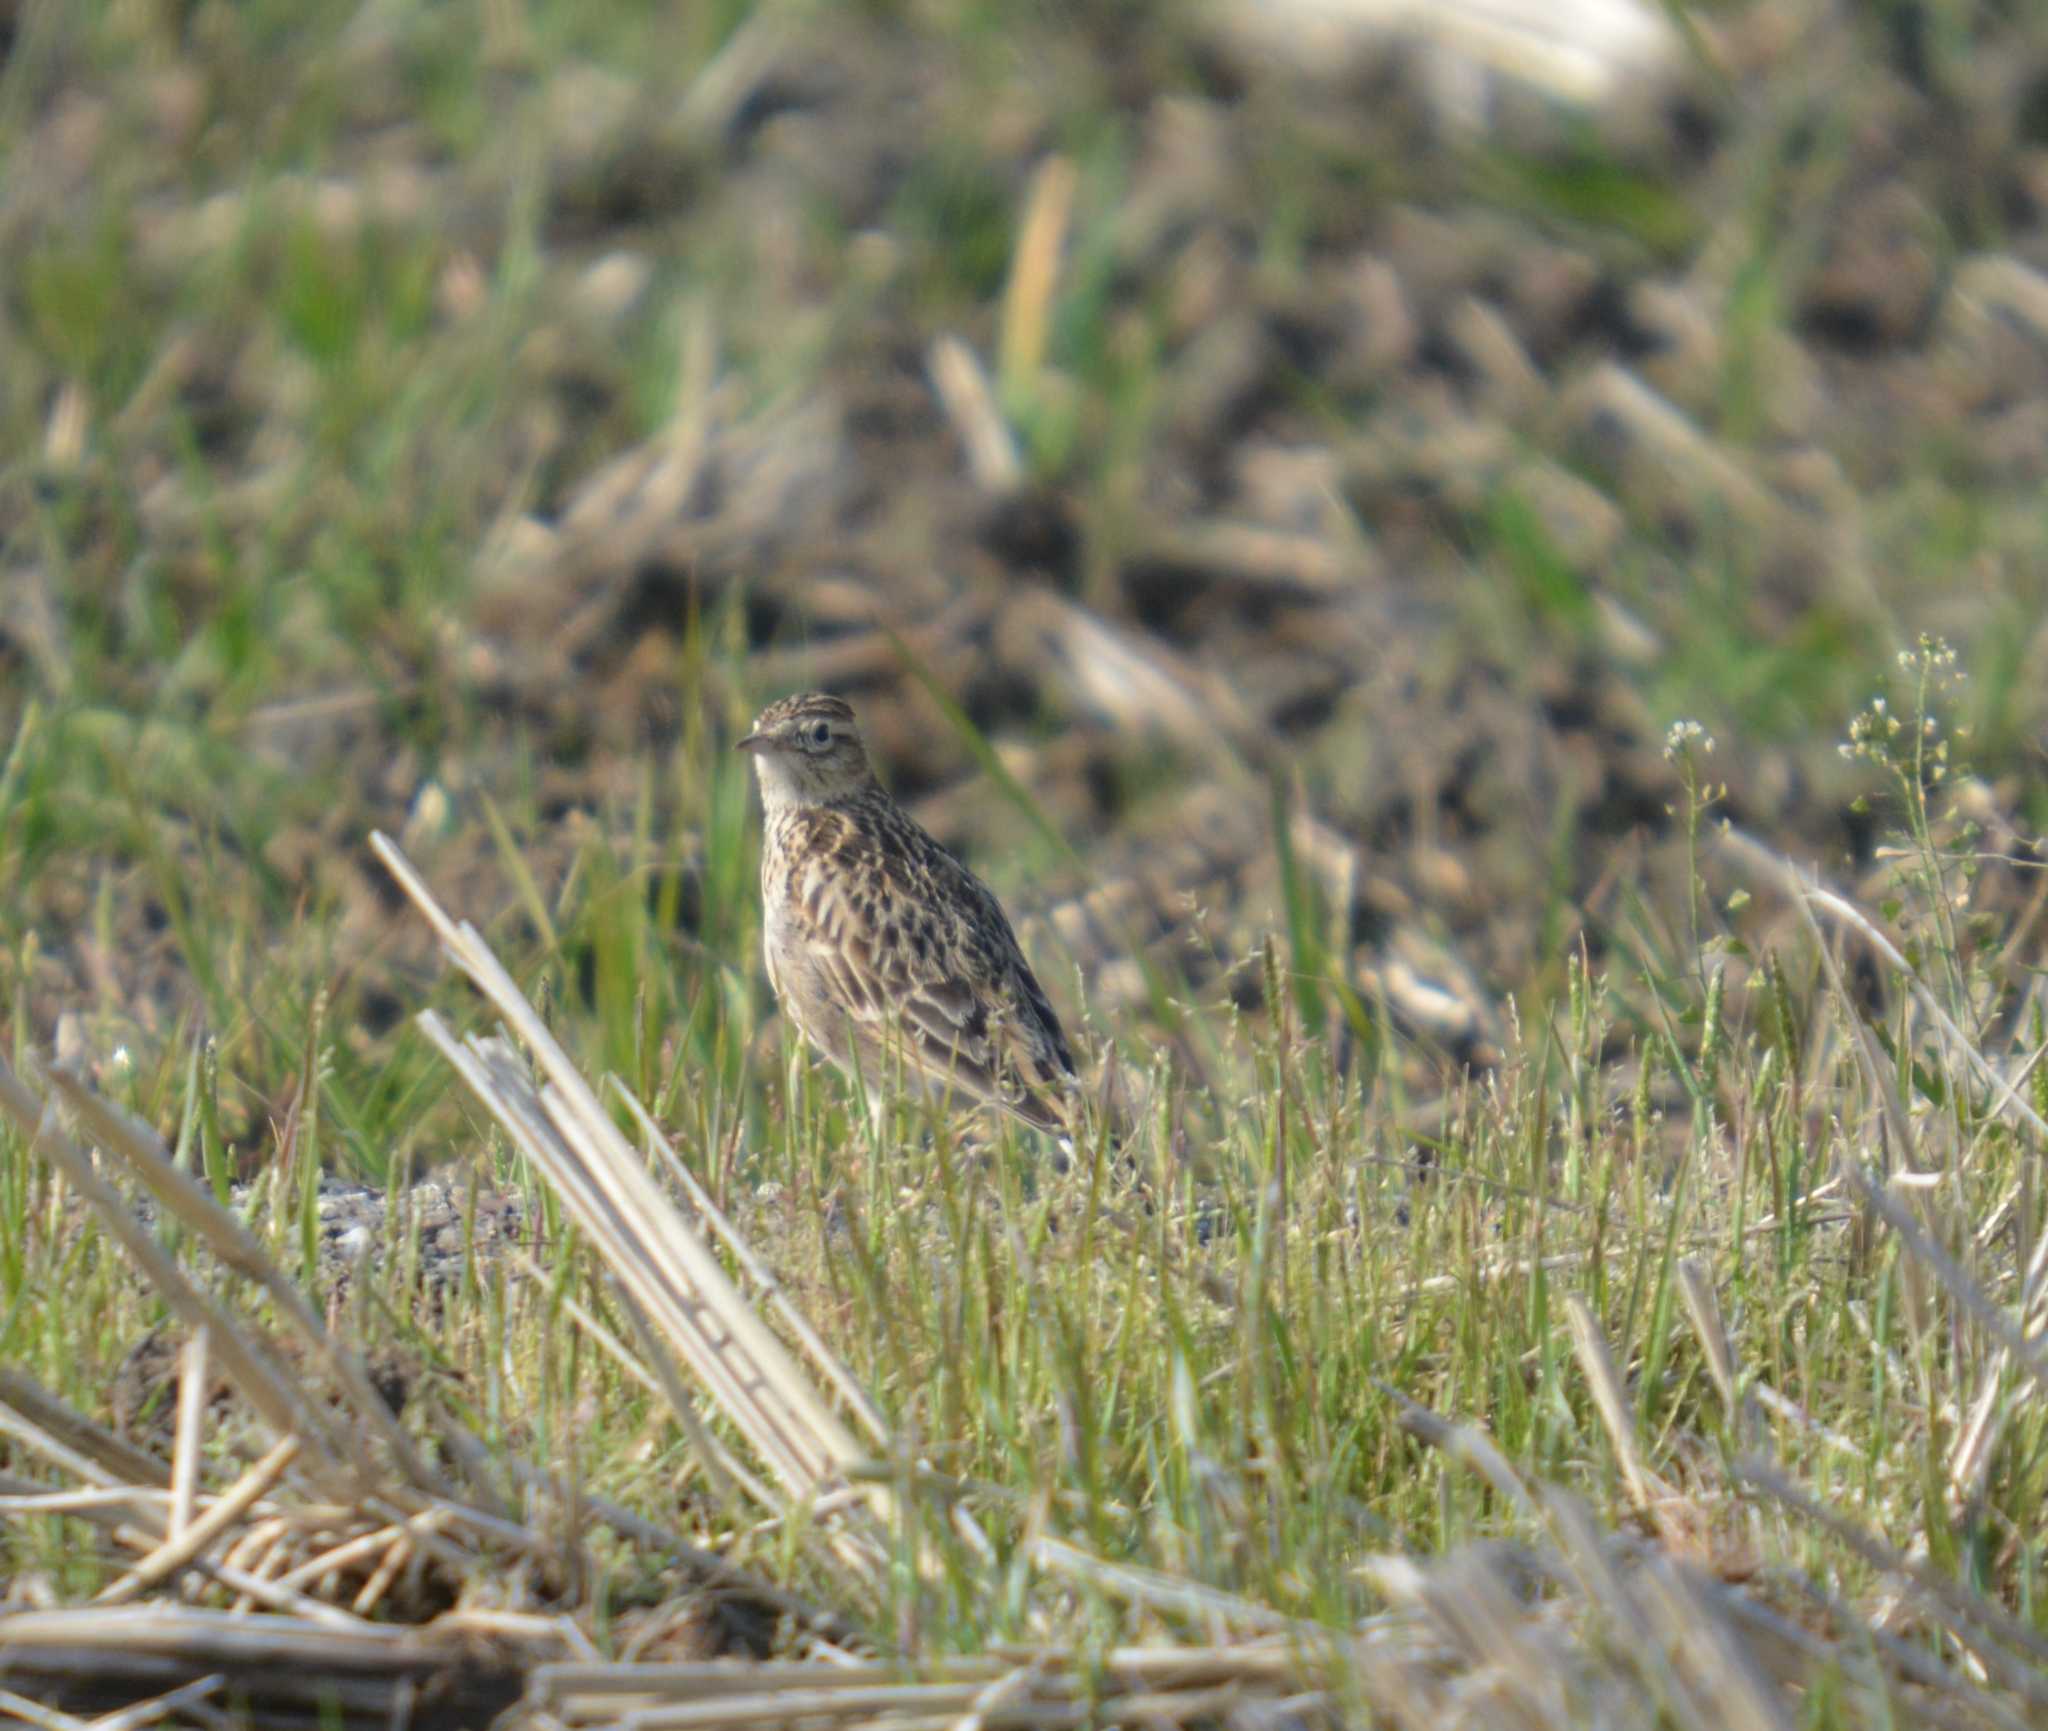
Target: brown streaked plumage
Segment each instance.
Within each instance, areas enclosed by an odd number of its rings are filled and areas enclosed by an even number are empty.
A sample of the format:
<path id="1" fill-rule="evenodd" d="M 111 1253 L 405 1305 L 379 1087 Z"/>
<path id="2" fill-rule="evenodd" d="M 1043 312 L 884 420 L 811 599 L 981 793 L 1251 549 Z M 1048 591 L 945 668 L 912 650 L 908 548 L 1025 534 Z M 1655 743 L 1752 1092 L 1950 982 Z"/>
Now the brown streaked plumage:
<path id="1" fill-rule="evenodd" d="M 1041 1130 L 1062 1132 L 1075 1066 L 1064 1033 L 993 894 L 902 809 L 873 775 L 849 705 L 835 697 L 809 692 L 769 706 L 739 746 L 753 755 L 764 807 L 763 883 L 765 964 L 782 1010 L 811 1044 L 876 1086 L 899 1058 L 906 1076 L 931 1093 L 995 1104 Z"/>

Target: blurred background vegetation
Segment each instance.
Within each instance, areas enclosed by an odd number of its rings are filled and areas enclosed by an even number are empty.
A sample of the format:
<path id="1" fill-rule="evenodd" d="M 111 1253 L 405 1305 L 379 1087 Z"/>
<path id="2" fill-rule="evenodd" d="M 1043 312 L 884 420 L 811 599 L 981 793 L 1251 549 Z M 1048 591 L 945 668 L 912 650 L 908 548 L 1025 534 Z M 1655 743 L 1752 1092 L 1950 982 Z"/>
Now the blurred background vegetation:
<path id="1" fill-rule="evenodd" d="M 1570 945 L 1604 942 L 1617 888 L 1653 874 L 1675 786 L 1659 748 L 1672 720 L 1706 724 L 1732 816 L 1838 867 L 1869 848 L 1841 730 L 1922 629 L 1946 635 L 1972 677 L 1959 721 L 2001 808 L 2037 825 L 2047 669 L 2041 488 L 2048 466 L 2048 30 L 2028 8 L 1951 3 L 1687 8 L 1591 46 L 1348 36 L 1317 8 L 407 4 L 114 4 L 7 9 L 0 212 L 0 719 L 13 746 L 0 816 L 0 949 L 17 1040 L 83 1016 L 94 1054 L 164 1052 L 195 1014 L 230 1045 L 252 1135 L 303 1059 L 316 997 L 372 1053 L 398 1011 L 367 829 L 442 837 L 475 912 L 517 905 L 501 844 L 516 837 L 549 895 L 594 821 L 660 917 L 744 957 L 743 788 L 714 748 L 762 698 L 831 683 L 860 701 L 894 782 L 1063 945 L 1062 1001 L 1157 1013 L 1129 953 L 1147 946 L 1212 996 L 1280 910 L 1271 789 L 1313 826 L 1318 928 L 1355 984 L 1384 992 L 1405 943 L 1467 1006 L 1436 1032 L 1460 1059 L 1490 1040 L 1484 1003 L 1553 987 Z M 969 791 L 983 740 L 1007 755 L 1015 800 Z"/>
<path id="2" fill-rule="evenodd" d="M 627 4 L 622 0 L 0 1 L 0 1041 L 72 1062 L 219 1180 L 286 1175 L 313 1274 L 318 1174 L 394 1180 L 480 1141 L 410 1016 L 463 998 L 366 845 L 381 827 L 497 946 L 583 1063 L 627 1079 L 897 1416 L 911 1411 L 1020 1505 L 1057 1483 L 1099 1547 L 1333 1622 L 1360 1614 L 1362 1548 L 1445 1547 L 1521 1518 L 1423 1454 L 1384 1388 L 1485 1420 L 1515 1463 L 1622 1504 L 1548 1284 L 1580 1280 L 1615 1339 L 1655 1464 L 1713 1508 L 1698 1548 L 1738 1579 L 1762 1544 L 1713 1473 L 1751 1418 L 1674 1321 L 1681 1254 L 1721 1284 L 1793 1454 L 1875 1525 L 2039 1625 L 2039 1408 L 1901 1253 L 1821 1177 L 1912 1120 L 1953 1180 L 1938 1228 L 2006 1303 L 2039 1231 L 2031 1158 L 1905 987 L 1858 949 L 1833 981 L 1788 899 L 1712 847 L 1722 817 L 1862 895 L 1960 1024 L 2002 1063 L 2039 1032 L 2048 594 L 2048 12 L 1986 0 L 1782 0 L 1567 11 L 1522 32 L 1445 4 L 1380 35 L 1323 5 Z M 925 1141 L 871 1147 L 839 1097 L 785 1065 L 758 959 L 750 788 L 729 744 L 763 701 L 804 685 L 848 694 L 896 791 L 1001 891 L 1061 1011 L 1155 1108 L 1138 1161 L 1159 1194 L 1160 1294 L 1119 1256 L 1084 1260 L 1044 1315 L 1001 1298 L 1034 1287 Z M 0 1161 L 0 1348 L 91 1406 L 158 1315 L 66 1226 L 27 1155 Z M 638 1449 L 646 1392 L 618 1378 L 594 1424 L 565 1396 L 534 1422 L 628 1501 L 674 1501 Z M 508 1448 L 534 1445 L 496 1356 L 456 1321 L 439 1343 Z M 1023 1616 L 962 1589 L 941 1637 L 968 1645 Z M 1958 1412 L 1997 1410 L 1950 1483 L 1940 1471 Z M 1219 1546 L 1250 1500 L 1271 1510 L 1272 1550 Z M 568 1350 L 527 1310 L 536 1362 Z"/>

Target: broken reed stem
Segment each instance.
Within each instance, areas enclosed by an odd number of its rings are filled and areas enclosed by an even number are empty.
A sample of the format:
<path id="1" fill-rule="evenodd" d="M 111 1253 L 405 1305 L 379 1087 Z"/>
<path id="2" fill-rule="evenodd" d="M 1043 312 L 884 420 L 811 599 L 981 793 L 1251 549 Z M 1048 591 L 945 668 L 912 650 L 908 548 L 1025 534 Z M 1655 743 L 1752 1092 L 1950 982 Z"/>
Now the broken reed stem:
<path id="1" fill-rule="evenodd" d="M 191 1331 L 180 1353 L 178 1394 L 173 1451 L 173 1493 L 169 1521 L 169 1536 L 174 1541 L 192 1524 L 199 1472 L 203 1421 L 207 1394 L 210 1330 L 203 1327 Z"/>
<path id="2" fill-rule="evenodd" d="M 328 1486 L 349 1497 L 377 1479 L 371 1463 L 298 1390 L 213 1299 L 198 1290 L 116 1191 L 101 1177 L 92 1159 L 58 1128 L 53 1117 L 0 1058 L 0 1104 L 29 1137 L 31 1149 L 58 1168 L 188 1329 L 211 1325 L 223 1367 L 237 1388 L 276 1433 L 301 1437 L 308 1444 L 309 1469 Z"/>
<path id="3" fill-rule="evenodd" d="M 481 990 L 546 1079 L 540 1087 L 503 1041 L 458 1040 L 431 1011 L 419 1018 L 422 1028 L 482 1103 L 551 1184 L 645 1322 L 648 1342 L 664 1344 L 653 1368 L 666 1385 L 673 1371 L 658 1360 L 677 1354 L 802 1510 L 839 1490 L 866 1453 L 793 1356 L 754 1311 L 712 1250 L 657 1183 L 578 1070 L 473 927 L 451 920 L 403 854 L 381 833 L 372 836 L 372 849 L 432 925 L 449 959 Z M 843 1568 L 870 1586 L 886 1567 L 896 1502 L 888 1486 L 869 1484 L 858 1499 L 866 1521 L 834 1521 L 826 1539 Z M 686 1426 L 694 1416 L 686 1399 L 674 1408 Z M 770 1514 L 787 1514 L 780 1498 L 772 1498 Z"/>
<path id="4" fill-rule="evenodd" d="M 288 1436 L 279 1441 L 227 1491 L 209 1503 L 205 1511 L 101 1593 L 93 1602 L 104 1605 L 118 1605 L 133 1599 L 187 1566 L 239 1520 L 280 1481 L 302 1446 L 296 1437 Z"/>

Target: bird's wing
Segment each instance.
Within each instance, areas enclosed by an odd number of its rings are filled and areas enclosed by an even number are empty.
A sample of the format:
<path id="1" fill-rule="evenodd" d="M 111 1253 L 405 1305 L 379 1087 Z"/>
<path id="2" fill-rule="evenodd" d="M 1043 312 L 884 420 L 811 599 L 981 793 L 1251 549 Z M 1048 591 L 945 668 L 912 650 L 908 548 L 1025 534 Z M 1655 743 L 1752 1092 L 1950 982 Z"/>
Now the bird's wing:
<path id="1" fill-rule="evenodd" d="M 936 1053 L 960 1051 L 996 1083 L 986 1096 L 1038 1128 L 1063 1128 L 1067 1093 L 1076 1069 L 1059 1022 L 1023 955 L 1010 924 L 990 890 L 927 837 L 932 856 L 922 862 L 930 875 L 946 883 L 946 892 L 932 899 L 957 913 L 955 921 L 942 923 L 929 964 L 911 953 L 911 976 L 902 1003 L 903 1018 Z"/>
<path id="2" fill-rule="evenodd" d="M 900 1007 L 902 1034 L 928 1072 L 965 1084 L 967 1090 L 1010 1111 L 1032 1125 L 1049 1131 L 1065 1128 L 1062 1095 L 1070 1074 L 1048 1058 L 1043 1037 L 1029 1022 L 1020 1019 L 998 990 L 989 998 L 977 993 L 955 974 L 919 981 L 905 994 Z"/>
<path id="3" fill-rule="evenodd" d="M 1061 1097 L 1075 1070 L 1059 1024 L 991 893 L 934 843 L 927 843 L 937 857 L 906 863 L 837 857 L 830 870 L 821 856 L 800 871 L 791 902 L 802 922 L 818 985 L 847 1023 L 862 1053 L 887 1058 L 894 1052 L 929 1079 L 1003 1108 L 1041 1129 L 1062 1129 Z"/>

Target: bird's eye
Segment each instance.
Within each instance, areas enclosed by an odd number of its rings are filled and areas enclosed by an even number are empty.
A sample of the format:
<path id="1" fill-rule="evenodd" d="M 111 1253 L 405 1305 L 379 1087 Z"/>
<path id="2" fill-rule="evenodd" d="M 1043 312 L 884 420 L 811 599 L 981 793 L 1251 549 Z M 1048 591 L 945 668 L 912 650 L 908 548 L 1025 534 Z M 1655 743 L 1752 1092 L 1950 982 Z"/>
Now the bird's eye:
<path id="1" fill-rule="evenodd" d="M 828 723 L 821 720 L 812 727 L 810 734 L 811 741 L 818 747 L 824 747 L 830 743 L 831 731 Z"/>

